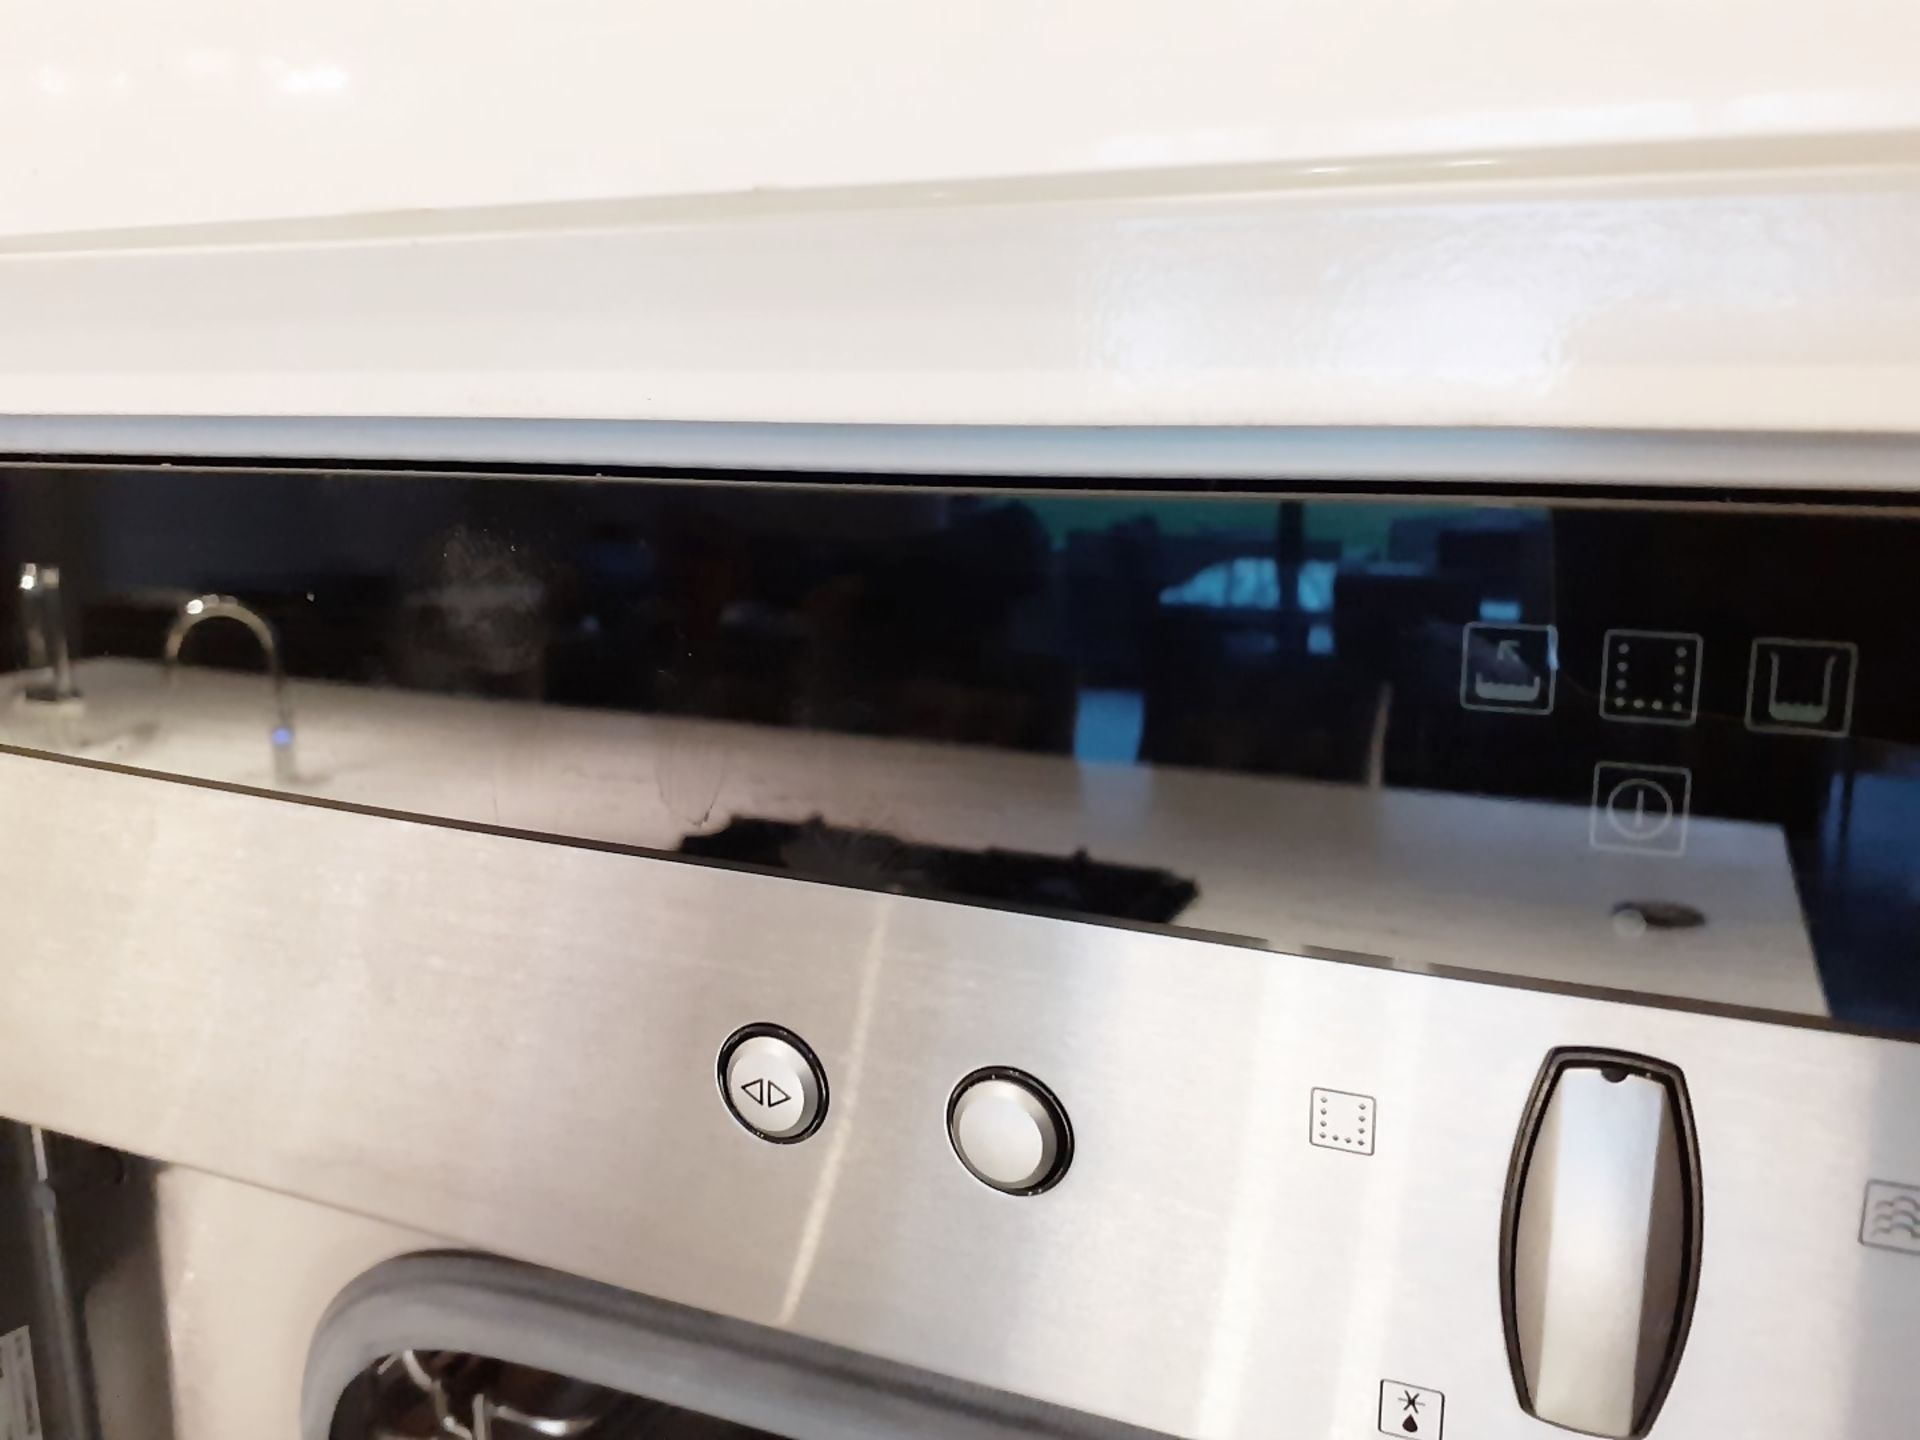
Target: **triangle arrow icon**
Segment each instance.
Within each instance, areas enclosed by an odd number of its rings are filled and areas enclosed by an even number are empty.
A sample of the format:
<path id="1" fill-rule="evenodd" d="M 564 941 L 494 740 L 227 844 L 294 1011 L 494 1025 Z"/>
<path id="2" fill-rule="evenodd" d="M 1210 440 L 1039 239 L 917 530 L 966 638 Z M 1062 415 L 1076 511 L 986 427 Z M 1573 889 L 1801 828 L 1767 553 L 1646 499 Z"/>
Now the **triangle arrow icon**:
<path id="1" fill-rule="evenodd" d="M 789 1094 L 769 1079 L 765 1084 L 766 1091 L 763 1102 L 770 1107 L 775 1107 L 786 1102 L 792 1098 Z"/>
<path id="2" fill-rule="evenodd" d="M 767 1081 L 763 1079 L 756 1079 L 749 1082 L 742 1087 L 745 1094 L 759 1104 L 766 1104 L 766 1093 Z"/>

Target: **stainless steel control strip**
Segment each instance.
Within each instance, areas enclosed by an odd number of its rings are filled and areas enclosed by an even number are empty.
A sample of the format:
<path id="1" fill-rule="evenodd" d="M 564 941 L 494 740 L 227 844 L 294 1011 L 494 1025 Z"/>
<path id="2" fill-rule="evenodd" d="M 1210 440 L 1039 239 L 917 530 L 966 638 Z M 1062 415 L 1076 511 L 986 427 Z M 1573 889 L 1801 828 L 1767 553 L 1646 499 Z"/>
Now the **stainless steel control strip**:
<path id="1" fill-rule="evenodd" d="M 0 1113 L 628 1288 L 1177 1435 L 1247 1437 L 1371 1432 L 1387 1380 L 1444 1396 L 1446 1424 L 1476 1438 L 1536 1434 L 1516 1403 L 1502 1333 L 1496 1250 L 1513 1137 L 1545 1053 L 1557 1046 L 1613 1047 L 1660 1058 L 1685 1072 L 1699 1130 L 1705 1218 L 1698 1310 L 1659 1434 L 1794 1440 L 1867 1434 L 1905 1415 L 1909 1337 L 1920 1332 L 1920 1256 L 1859 1243 L 1869 1181 L 1920 1183 L 1920 1048 L 1889 1040 L 1451 979 L 768 877 L 335 809 L 14 755 L 0 756 L 0 851 Z M 1074 1167 L 1046 1194 L 1011 1197 L 978 1183 L 954 1158 L 945 1119 L 955 1083 L 981 1066 L 1014 1066 L 1050 1086 L 1075 1127 Z M 829 1074 L 834 1101 L 821 1130 L 798 1145 L 765 1144 L 732 1120 L 714 1082 L 717 1047 L 742 1024 L 776 1022 L 805 1039 Z M 1368 1149 L 1314 1142 L 1314 1089 L 1371 1100 Z"/>

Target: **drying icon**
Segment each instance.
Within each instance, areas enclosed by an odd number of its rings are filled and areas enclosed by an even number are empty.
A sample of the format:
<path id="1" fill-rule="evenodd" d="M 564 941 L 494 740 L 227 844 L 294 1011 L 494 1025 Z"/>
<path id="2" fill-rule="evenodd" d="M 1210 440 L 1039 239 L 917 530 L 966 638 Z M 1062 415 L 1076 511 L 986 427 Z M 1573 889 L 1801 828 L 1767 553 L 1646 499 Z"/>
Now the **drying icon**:
<path id="1" fill-rule="evenodd" d="M 1861 1244 L 1871 1247 L 1920 1254 L 1920 1187 L 1873 1180 L 1867 1185 L 1860 1235 Z"/>

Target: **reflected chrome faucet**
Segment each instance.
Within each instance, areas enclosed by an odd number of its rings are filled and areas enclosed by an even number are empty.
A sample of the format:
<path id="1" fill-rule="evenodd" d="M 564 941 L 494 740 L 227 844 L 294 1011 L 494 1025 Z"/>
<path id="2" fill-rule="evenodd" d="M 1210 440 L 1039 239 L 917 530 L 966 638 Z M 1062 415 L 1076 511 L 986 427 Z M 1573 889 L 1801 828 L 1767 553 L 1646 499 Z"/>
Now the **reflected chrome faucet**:
<path id="1" fill-rule="evenodd" d="M 180 651 L 189 633 L 205 620 L 228 619 L 242 623 L 258 641 L 264 653 L 272 695 L 273 727 L 269 734 L 275 783 L 288 784 L 295 782 L 294 723 L 276 630 L 264 616 L 231 595 L 207 594 L 189 600 L 180 607 L 166 637 L 164 657 L 170 687 L 177 678 Z"/>
<path id="2" fill-rule="evenodd" d="M 21 567 L 18 584 L 21 595 L 21 615 L 26 644 L 28 669 L 45 673 L 45 679 L 30 683 L 24 694 L 29 701 L 60 703 L 79 699 L 73 678 L 63 613 L 59 567 L 28 563 Z"/>

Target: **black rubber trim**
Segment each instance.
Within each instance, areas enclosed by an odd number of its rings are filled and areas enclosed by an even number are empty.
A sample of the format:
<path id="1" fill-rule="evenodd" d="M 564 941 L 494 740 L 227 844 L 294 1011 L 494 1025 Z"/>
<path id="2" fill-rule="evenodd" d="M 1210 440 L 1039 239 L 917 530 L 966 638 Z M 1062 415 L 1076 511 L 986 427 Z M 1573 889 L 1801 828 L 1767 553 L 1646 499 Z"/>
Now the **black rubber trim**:
<path id="1" fill-rule="evenodd" d="M 1672 1337 L 1657 1377 L 1628 1435 L 1631 1440 L 1649 1433 L 1673 1383 L 1688 1338 L 1698 1290 L 1703 1239 L 1703 1189 L 1698 1138 L 1688 1090 L 1680 1068 L 1652 1057 L 1626 1051 L 1564 1047 L 1548 1053 L 1535 1082 L 1518 1127 L 1502 1207 L 1499 1242 L 1499 1285 L 1504 1334 L 1511 1375 L 1519 1402 L 1528 1415 L 1561 1429 L 1585 1434 L 1537 1415 L 1526 1380 L 1518 1333 L 1514 1262 L 1519 1203 L 1547 1107 L 1560 1078 L 1571 1068 L 1618 1070 L 1657 1081 L 1667 1090 L 1678 1131 L 1686 1223 L 1682 1259 L 1682 1284 Z"/>
<path id="2" fill-rule="evenodd" d="M 1171 1440 L 1168 1436 L 813 1340 L 792 1331 L 725 1317 L 485 1254 L 419 1253 L 384 1262 L 346 1286 L 313 1330 L 300 1405 L 302 1440 L 369 1434 L 355 1401 L 358 1377 L 395 1351 L 408 1348 L 461 1351 L 542 1369 L 769 1435 L 806 1440 Z"/>
<path id="3" fill-rule="evenodd" d="M 946 1122 L 950 1144 L 956 1159 L 969 1176 L 998 1193 L 1018 1197 L 1034 1196 L 1050 1190 L 1065 1177 L 1073 1161 L 1075 1140 L 1070 1118 L 1064 1106 L 1050 1089 L 1030 1073 L 1009 1066 L 987 1066 L 968 1073 L 954 1087 L 946 1107 Z M 1055 1124 L 1059 1138 L 1054 1164 L 1039 1181 L 1025 1188 L 1009 1189 L 982 1175 L 966 1160 L 954 1131 L 954 1115 L 962 1095 L 975 1085 L 988 1080 L 1005 1080 L 1020 1086 L 1038 1100 Z"/>
<path id="4" fill-rule="evenodd" d="M 716 1080 L 721 1097 L 728 1111 L 741 1126 L 758 1139 L 773 1144 L 788 1145 L 801 1143 L 816 1133 L 822 1126 L 829 1110 L 830 1094 L 826 1070 L 813 1050 L 801 1037 L 785 1027 L 768 1022 L 758 1022 L 740 1028 L 731 1034 L 719 1049 L 716 1064 Z M 812 1121 L 801 1131 L 785 1136 L 768 1134 L 748 1120 L 737 1107 L 727 1085 L 727 1066 L 732 1053 L 746 1040 L 763 1036 L 778 1039 L 794 1047 L 802 1056 L 812 1073 L 819 1090 L 819 1104 Z"/>

